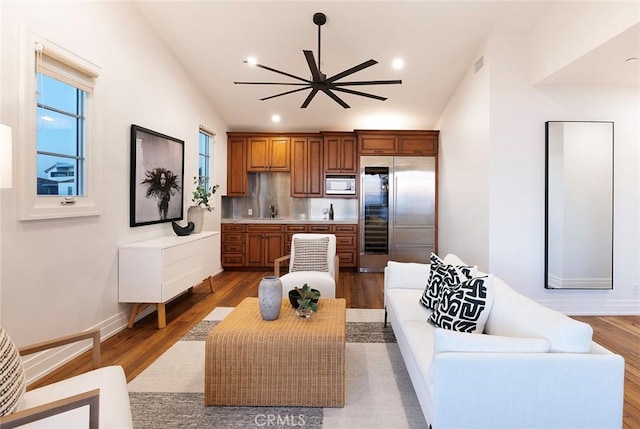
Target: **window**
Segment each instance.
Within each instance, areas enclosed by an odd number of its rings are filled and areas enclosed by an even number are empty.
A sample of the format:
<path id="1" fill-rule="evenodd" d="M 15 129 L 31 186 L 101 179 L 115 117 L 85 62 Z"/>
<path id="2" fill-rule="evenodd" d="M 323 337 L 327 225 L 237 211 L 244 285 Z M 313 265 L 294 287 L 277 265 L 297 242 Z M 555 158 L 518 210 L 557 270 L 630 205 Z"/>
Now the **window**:
<path id="1" fill-rule="evenodd" d="M 72 85 L 67 84 L 42 73 L 38 73 L 37 124 L 36 128 L 37 142 L 37 195 L 65 195 L 72 196 L 85 195 L 85 106 L 86 92 Z"/>
<path id="2" fill-rule="evenodd" d="M 20 113 L 22 117 L 24 142 L 19 148 L 22 165 L 20 175 L 21 185 L 19 193 L 20 220 L 26 220 L 99 215 L 101 203 L 102 157 L 102 134 L 98 128 L 99 109 L 96 102 L 100 93 L 99 68 L 90 62 L 35 34 L 29 33 L 25 35 L 26 44 L 25 53 L 20 62 L 24 85 L 23 104 L 25 108 Z"/>
<path id="3" fill-rule="evenodd" d="M 207 189 L 211 186 L 210 180 L 211 176 L 210 168 L 211 162 L 211 150 L 213 138 L 213 134 L 200 129 L 199 136 L 199 151 L 198 174 L 200 183 Z"/>

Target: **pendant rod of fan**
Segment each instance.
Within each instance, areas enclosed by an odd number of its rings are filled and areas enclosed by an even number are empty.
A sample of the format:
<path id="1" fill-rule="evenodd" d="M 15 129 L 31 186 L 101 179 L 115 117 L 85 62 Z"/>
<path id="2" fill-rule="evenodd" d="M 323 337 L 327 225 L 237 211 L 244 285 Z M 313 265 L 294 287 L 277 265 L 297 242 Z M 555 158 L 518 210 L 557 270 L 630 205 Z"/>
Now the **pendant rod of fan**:
<path id="1" fill-rule="evenodd" d="M 318 67 L 319 74 L 322 75 L 321 68 L 321 25 L 318 25 L 318 61 L 317 59 Z"/>
<path id="2" fill-rule="evenodd" d="M 318 29 L 318 51 L 317 68 L 320 76 L 322 77 L 321 66 L 321 28 L 326 22 L 326 14 L 318 12 L 313 15 L 313 22 L 317 25 Z"/>

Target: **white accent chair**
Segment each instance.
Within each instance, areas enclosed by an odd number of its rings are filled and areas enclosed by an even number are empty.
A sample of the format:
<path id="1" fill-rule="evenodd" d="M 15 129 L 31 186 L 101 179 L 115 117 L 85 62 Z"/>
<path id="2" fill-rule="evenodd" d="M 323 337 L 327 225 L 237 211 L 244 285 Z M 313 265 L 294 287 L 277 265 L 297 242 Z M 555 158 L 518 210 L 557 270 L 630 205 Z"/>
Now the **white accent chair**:
<path id="1" fill-rule="evenodd" d="M 126 377 L 121 366 L 109 366 L 100 368 L 100 329 L 92 330 L 20 348 L 17 352 L 22 356 L 87 339 L 93 339 L 93 370 L 64 380 L 25 392 L 15 412 L 0 417 L 0 429 L 23 427 L 30 429 L 62 429 L 83 428 L 98 429 L 131 429 L 133 425 Z"/>
<path id="2" fill-rule="evenodd" d="M 282 283 L 283 291 L 283 297 L 287 297 L 289 291 L 297 287 L 301 287 L 306 283 L 312 288 L 317 290 L 321 293 L 321 298 L 335 298 L 339 279 L 339 258 L 336 254 L 336 238 L 334 234 L 297 233 L 292 236 L 291 254 L 278 258 L 274 262 L 274 274 L 279 277 Z M 301 252 L 305 248 L 306 240 L 318 240 L 319 239 L 328 238 L 327 252 L 324 259 L 320 259 L 317 254 L 312 258 Z M 289 259 L 289 272 L 280 277 L 280 264 Z M 314 270 L 312 265 L 324 265 L 326 261 L 327 271 L 320 271 Z M 312 269 L 306 270 L 300 270 L 300 267 L 308 266 Z M 313 263 L 307 265 L 308 259 L 314 259 Z"/>

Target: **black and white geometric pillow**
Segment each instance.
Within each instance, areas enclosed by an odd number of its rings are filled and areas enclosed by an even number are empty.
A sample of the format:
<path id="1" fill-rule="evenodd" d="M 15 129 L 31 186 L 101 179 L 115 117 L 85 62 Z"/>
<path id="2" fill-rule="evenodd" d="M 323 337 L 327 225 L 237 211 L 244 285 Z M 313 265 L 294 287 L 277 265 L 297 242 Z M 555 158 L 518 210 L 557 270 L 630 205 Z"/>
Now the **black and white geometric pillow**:
<path id="1" fill-rule="evenodd" d="M 430 261 L 430 274 L 425 289 L 421 298 L 420 303 L 427 308 L 432 310 L 436 307 L 438 300 L 440 291 L 443 285 L 453 285 L 458 284 L 466 280 L 474 277 L 477 271 L 477 267 L 473 266 L 449 265 L 445 264 L 437 255 L 431 252 Z"/>
<path id="2" fill-rule="evenodd" d="M 488 276 L 469 279 L 457 285 L 443 287 L 440 294 L 440 299 L 429 320 L 434 326 L 459 332 L 476 333 L 483 333 L 493 301 L 492 285 L 494 276 L 490 274 Z"/>

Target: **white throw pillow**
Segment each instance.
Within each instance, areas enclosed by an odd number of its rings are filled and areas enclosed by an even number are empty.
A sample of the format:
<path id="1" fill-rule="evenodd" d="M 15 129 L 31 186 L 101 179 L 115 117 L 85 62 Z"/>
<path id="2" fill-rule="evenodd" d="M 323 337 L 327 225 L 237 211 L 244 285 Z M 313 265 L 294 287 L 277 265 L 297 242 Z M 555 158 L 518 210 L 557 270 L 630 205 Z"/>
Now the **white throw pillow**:
<path id="1" fill-rule="evenodd" d="M 449 253 L 444 257 L 443 261 L 445 264 L 452 265 L 469 265 L 460 259 L 457 255 Z"/>
<path id="2" fill-rule="evenodd" d="M 492 287 L 493 275 L 489 274 L 488 276 L 473 278 L 452 286 L 444 286 L 440 292 L 440 298 L 429 320 L 434 326 L 461 332 L 476 333 L 482 333 L 489 315 L 493 301 L 493 292 Z"/>

